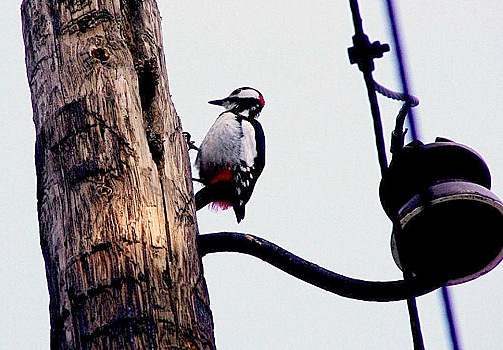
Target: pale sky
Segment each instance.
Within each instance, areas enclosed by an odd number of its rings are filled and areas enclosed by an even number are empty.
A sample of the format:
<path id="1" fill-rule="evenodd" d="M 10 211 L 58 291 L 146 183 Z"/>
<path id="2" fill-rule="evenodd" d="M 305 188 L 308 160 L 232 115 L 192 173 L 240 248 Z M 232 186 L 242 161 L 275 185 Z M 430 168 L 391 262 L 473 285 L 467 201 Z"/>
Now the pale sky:
<path id="1" fill-rule="evenodd" d="M 266 136 L 266 166 L 247 208 L 245 220 L 237 225 L 232 211 L 215 213 L 203 208 L 198 215 L 200 233 L 234 231 L 256 234 L 326 268 L 358 279 L 391 280 L 402 278 L 390 252 L 391 223 L 379 204 L 378 189 L 380 178 L 369 107 L 364 82 L 358 68 L 349 64 L 347 51 L 354 33 L 348 1 L 192 1 L 159 1 L 163 22 L 165 48 L 171 93 L 185 130 L 199 143 L 221 109 L 206 102 L 227 96 L 235 87 L 251 86 L 261 91 L 267 103 L 260 117 Z M 412 92 L 422 101 L 416 110 L 420 139 L 427 144 L 440 135 L 472 147 L 484 157 L 492 172 L 493 192 L 503 198 L 503 113 L 499 102 L 503 93 L 503 30 L 501 24 L 503 5 L 502 1 L 422 1 L 401 0 L 399 12 Z M 324 291 L 296 279 L 254 258 L 237 254 L 223 253 L 206 256 L 203 261 L 214 320 L 217 346 L 219 350 L 390 349 L 412 349 L 406 302 L 370 303 L 343 298 Z M 0 349 L 49 349 L 48 295 L 39 241 L 36 208 L 34 157 L 34 129 L 28 85 L 26 77 L 18 0 L 0 3 L 0 48 L 0 98 L 3 116 L 0 131 L 0 236 Z M 478 350 L 501 349 L 503 342 L 503 270 L 501 266 L 477 280 L 451 288 L 462 349 Z M 417 298 L 426 350 L 449 349 L 450 345 L 439 291 Z M 391 43 L 383 1 L 359 1 L 365 29 L 371 40 Z M 393 51 L 376 62 L 375 80 L 392 89 L 399 88 Z M 400 103 L 379 98 L 387 144 Z"/>

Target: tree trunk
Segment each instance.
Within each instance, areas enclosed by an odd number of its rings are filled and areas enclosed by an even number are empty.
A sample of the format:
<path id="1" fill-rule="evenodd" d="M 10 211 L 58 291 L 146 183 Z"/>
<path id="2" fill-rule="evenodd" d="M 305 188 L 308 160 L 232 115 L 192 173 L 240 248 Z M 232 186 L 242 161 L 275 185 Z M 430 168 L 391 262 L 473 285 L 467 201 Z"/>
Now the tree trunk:
<path id="1" fill-rule="evenodd" d="M 155 0 L 24 0 L 22 10 L 27 70 L 36 127 L 36 165 L 38 184 L 37 192 L 41 245 L 45 261 L 50 297 L 51 349 L 214 349 L 213 325 L 208 296 L 196 243 L 197 228 L 188 153 L 181 131 L 181 125 L 170 98 L 163 52 L 160 19 Z"/>

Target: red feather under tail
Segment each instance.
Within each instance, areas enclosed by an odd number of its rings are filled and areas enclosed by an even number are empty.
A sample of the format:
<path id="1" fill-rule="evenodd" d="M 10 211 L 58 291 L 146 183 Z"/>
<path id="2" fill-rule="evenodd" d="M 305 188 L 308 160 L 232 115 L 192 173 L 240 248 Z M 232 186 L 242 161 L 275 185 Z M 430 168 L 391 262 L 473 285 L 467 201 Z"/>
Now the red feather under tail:
<path id="1" fill-rule="evenodd" d="M 214 202 L 210 203 L 209 207 L 211 210 L 216 212 L 220 210 L 226 210 L 232 206 L 232 203 L 227 201 L 220 201 L 218 202 Z"/>

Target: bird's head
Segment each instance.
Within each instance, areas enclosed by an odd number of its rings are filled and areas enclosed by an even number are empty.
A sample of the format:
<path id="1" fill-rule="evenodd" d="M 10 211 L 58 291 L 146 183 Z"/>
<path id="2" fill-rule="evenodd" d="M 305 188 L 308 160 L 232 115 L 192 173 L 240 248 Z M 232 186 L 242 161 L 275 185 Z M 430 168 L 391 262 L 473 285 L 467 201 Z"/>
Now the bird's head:
<path id="1" fill-rule="evenodd" d="M 253 88 L 247 87 L 243 87 L 235 90 L 227 97 L 223 99 L 219 100 L 215 100 L 209 101 L 210 104 L 219 105 L 224 107 L 227 111 L 232 111 L 245 117 L 253 118 L 257 118 L 265 104 L 265 101 L 261 93 L 257 90 Z"/>

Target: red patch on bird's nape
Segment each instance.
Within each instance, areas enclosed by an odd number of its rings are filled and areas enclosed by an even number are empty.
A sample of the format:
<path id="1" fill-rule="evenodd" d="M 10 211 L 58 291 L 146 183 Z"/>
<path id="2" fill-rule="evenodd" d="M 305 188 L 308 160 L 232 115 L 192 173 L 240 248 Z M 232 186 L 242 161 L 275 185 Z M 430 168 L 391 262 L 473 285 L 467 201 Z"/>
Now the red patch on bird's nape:
<path id="1" fill-rule="evenodd" d="M 262 95 L 259 95 L 259 100 L 263 108 L 265 105 L 265 101 Z"/>
<path id="2" fill-rule="evenodd" d="M 215 184 L 219 182 L 228 182 L 232 181 L 233 175 L 231 170 L 227 168 L 223 168 L 225 169 L 222 169 L 211 179 L 210 184 Z"/>
<path id="3" fill-rule="evenodd" d="M 213 211 L 226 210 L 232 206 L 232 203 L 227 201 L 220 201 L 218 202 L 212 202 L 210 205 L 210 209 Z"/>

